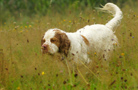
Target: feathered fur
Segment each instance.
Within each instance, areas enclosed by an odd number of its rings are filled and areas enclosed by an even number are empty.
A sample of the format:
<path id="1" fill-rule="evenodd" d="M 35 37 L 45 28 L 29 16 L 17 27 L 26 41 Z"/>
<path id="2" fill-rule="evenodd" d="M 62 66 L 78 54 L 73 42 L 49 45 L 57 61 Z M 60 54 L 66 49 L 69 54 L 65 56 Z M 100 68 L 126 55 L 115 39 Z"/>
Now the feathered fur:
<path id="1" fill-rule="evenodd" d="M 123 16 L 122 17 L 122 12 L 119 8 L 119 7 L 112 3 L 108 3 L 104 6 L 102 7 L 104 8 L 98 8 L 102 11 L 107 11 L 109 13 L 113 14 L 114 17 L 110 21 L 105 24 L 106 25 L 100 24 L 88 25 L 83 28 L 79 29 L 77 32 L 86 37 L 90 43 L 90 47 L 87 49 L 89 49 L 88 51 L 96 52 L 97 53 L 101 55 L 99 56 L 101 56 L 106 60 L 108 59 L 110 55 L 109 56 L 109 52 L 110 52 L 114 49 L 114 45 L 117 45 L 118 44 L 118 40 L 115 34 L 114 33 L 114 29 L 117 28 L 117 27 L 120 23 Z"/>
<path id="2" fill-rule="evenodd" d="M 109 57 L 109 53 L 114 49 L 114 45 L 117 44 L 118 44 L 118 40 L 116 36 L 113 31 L 119 24 L 123 16 L 121 11 L 115 4 L 111 3 L 107 3 L 103 8 L 98 8 L 103 11 L 107 11 L 113 14 L 114 16 L 114 18 L 109 21 L 109 22 L 104 25 L 100 24 L 88 25 L 83 28 L 80 29 L 73 33 L 66 32 L 62 30 L 58 29 L 50 29 L 47 31 L 42 39 L 42 50 L 44 53 L 48 53 L 46 52 L 53 54 L 57 52 L 62 53 L 63 53 L 72 60 L 73 60 L 77 63 L 79 63 L 79 60 L 81 60 L 88 63 L 90 62 L 90 60 L 87 53 L 90 52 L 96 52 L 96 53 L 104 58 L 104 60 L 107 60 Z M 68 43 L 65 42 L 69 41 L 68 42 Z M 64 44 L 65 43 L 67 44 Z"/>
<path id="3" fill-rule="evenodd" d="M 111 30 L 115 30 L 116 27 L 117 29 L 117 25 L 118 27 L 120 23 L 122 18 L 123 18 L 123 16 L 122 12 L 119 7 L 112 3 L 108 3 L 104 6 L 101 6 L 104 8 L 97 8 L 101 10 L 101 11 L 105 11 L 109 13 L 113 14 L 114 18 L 112 19 L 107 23 L 106 24 L 105 26 L 111 29 Z"/>

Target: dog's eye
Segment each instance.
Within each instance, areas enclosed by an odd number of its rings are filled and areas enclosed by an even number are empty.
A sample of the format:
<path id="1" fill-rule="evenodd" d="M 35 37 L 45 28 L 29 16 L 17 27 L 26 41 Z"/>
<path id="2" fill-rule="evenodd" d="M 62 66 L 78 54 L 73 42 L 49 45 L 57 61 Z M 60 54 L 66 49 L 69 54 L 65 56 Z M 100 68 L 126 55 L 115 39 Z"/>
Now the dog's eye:
<path id="1" fill-rule="evenodd" d="M 43 42 L 45 42 L 44 38 L 42 41 Z"/>
<path id="2" fill-rule="evenodd" d="M 57 40 L 53 38 L 49 41 L 54 42 Z"/>

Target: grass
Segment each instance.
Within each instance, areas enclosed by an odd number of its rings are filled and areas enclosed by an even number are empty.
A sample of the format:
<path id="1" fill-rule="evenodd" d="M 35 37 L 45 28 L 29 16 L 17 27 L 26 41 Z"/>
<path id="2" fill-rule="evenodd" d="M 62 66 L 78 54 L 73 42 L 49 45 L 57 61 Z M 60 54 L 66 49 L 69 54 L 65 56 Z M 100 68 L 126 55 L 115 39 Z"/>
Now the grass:
<path id="1" fill-rule="evenodd" d="M 16 22 L 16 21 L 5 22 L 0 28 L 0 90 L 58 90 L 124 90 L 122 89 L 131 90 L 137 90 L 138 88 L 138 48 L 138 37 L 137 33 L 138 33 L 137 27 L 138 19 L 138 12 L 136 12 L 136 9 L 130 9 L 127 6 L 122 9 L 124 16 L 120 26 L 117 29 L 115 34 L 117 35 L 120 44 L 118 49 L 113 52 L 109 63 L 109 67 L 104 67 L 104 64 L 101 64 L 96 55 L 96 53 L 91 53 L 89 54 L 93 61 L 93 65 L 88 68 L 95 74 L 92 74 L 86 67 L 81 65 L 80 70 L 82 74 L 89 83 L 88 85 L 84 82 L 80 74 L 74 74 L 76 73 L 71 74 L 71 80 L 69 75 L 68 70 L 64 64 L 60 59 L 59 54 L 53 56 L 47 55 L 41 55 L 41 38 L 46 30 L 50 28 L 54 28 L 56 27 L 69 32 L 74 32 L 78 29 L 83 27 L 86 25 L 90 25 L 95 23 L 99 23 L 104 24 L 112 18 L 110 14 L 100 13 L 94 10 L 88 9 L 84 11 L 80 11 L 80 13 L 70 12 L 63 15 L 56 13 L 42 17 L 38 17 L 27 21 L 27 20 L 23 21 L 22 19 Z M 72 79 L 73 86 L 69 85 Z"/>

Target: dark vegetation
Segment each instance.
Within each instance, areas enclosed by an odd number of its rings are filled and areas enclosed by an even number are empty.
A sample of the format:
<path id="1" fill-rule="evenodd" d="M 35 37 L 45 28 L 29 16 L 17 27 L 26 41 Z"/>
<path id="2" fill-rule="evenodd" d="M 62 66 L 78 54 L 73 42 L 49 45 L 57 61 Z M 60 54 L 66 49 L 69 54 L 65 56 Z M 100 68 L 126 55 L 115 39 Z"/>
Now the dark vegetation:
<path id="1" fill-rule="evenodd" d="M 36 16 L 36 14 L 40 16 L 48 14 L 55 12 L 58 12 L 63 14 L 66 12 L 64 11 L 71 10 L 77 10 L 75 11 L 81 10 L 85 10 L 87 7 L 92 8 L 99 6 L 101 4 L 103 5 L 108 2 L 119 3 L 121 7 L 127 2 L 127 5 L 128 4 L 132 5 L 132 3 L 128 3 L 128 2 L 132 1 L 130 2 L 134 2 L 137 0 L 0 0 L 0 21 L 5 22 L 10 19 L 10 20 L 13 19 L 17 19 L 21 17 L 21 16 L 34 17 L 35 14 Z"/>

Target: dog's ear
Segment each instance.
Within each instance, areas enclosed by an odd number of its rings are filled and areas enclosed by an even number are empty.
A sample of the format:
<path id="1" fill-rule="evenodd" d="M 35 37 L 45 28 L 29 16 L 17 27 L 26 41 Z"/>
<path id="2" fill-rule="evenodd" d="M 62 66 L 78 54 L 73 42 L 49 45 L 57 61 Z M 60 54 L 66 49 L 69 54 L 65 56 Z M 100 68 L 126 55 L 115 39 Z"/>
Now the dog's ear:
<path id="1" fill-rule="evenodd" d="M 56 32 L 56 37 L 57 35 L 60 43 L 59 47 L 59 51 L 60 53 L 64 53 L 64 54 L 66 57 L 69 51 L 70 45 L 70 41 L 65 33 L 61 32 Z"/>
<path id="2" fill-rule="evenodd" d="M 65 33 L 61 34 L 61 39 L 60 44 L 61 42 L 60 47 L 61 53 L 62 51 L 65 55 L 66 56 L 67 56 L 70 46 L 70 41 Z"/>

